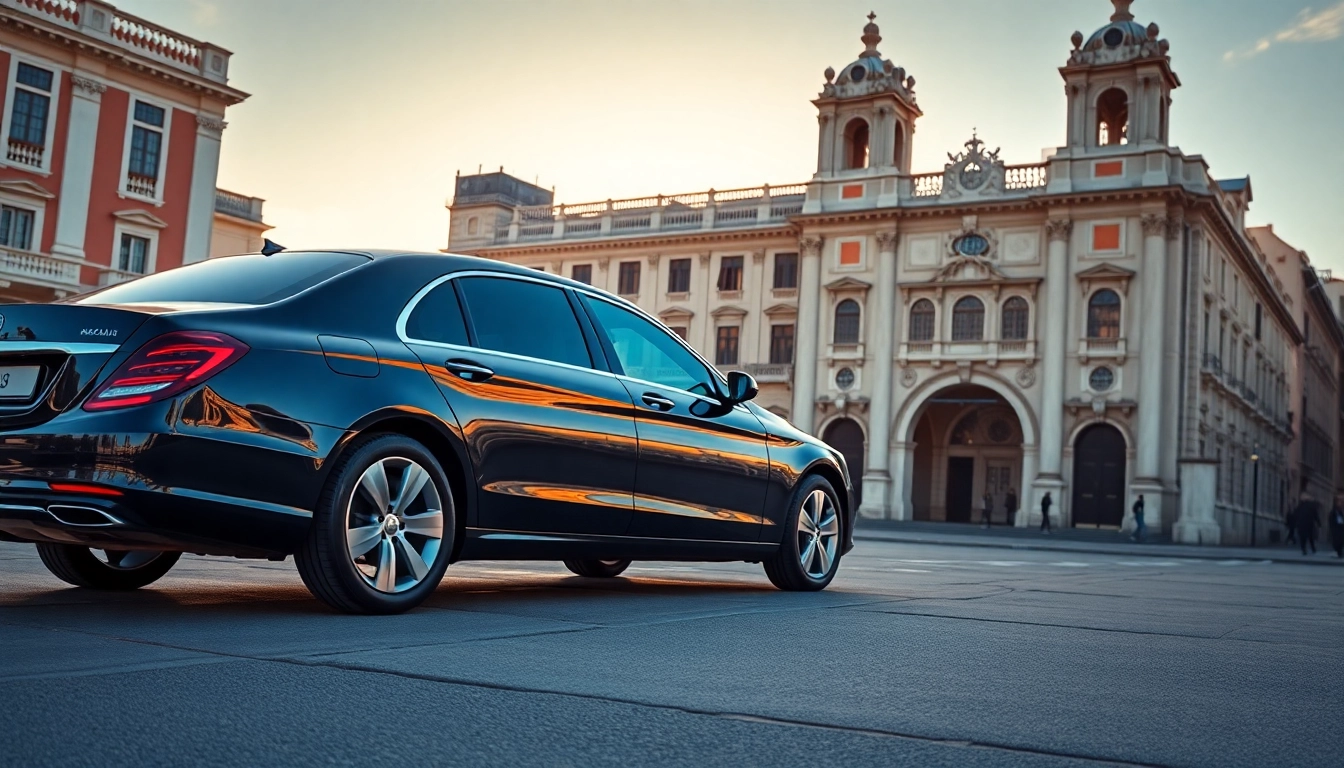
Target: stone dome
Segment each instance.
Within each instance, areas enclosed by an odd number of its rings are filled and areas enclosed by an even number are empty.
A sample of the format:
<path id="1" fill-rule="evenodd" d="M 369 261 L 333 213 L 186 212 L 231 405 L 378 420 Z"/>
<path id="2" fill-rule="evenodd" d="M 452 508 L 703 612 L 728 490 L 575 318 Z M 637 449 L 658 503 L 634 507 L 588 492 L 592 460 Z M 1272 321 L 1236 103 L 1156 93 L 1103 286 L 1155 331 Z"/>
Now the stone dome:
<path id="1" fill-rule="evenodd" d="M 1084 48 L 1090 49 L 1095 45 L 1109 47 L 1116 47 L 1124 45 L 1140 45 L 1148 38 L 1148 30 L 1142 25 L 1131 18 L 1126 20 L 1115 20 L 1096 31 L 1088 38 Z"/>

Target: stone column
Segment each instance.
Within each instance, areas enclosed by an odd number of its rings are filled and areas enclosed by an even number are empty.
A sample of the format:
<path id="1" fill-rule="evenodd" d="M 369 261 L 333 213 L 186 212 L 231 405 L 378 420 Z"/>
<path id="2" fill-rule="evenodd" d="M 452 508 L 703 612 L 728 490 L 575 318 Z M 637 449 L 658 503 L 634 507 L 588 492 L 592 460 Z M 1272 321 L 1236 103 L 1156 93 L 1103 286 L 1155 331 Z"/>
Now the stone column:
<path id="1" fill-rule="evenodd" d="M 912 520 L 914 511 L 913 498 L 913 466 L 916 443 L 900 441 L 892 444 L 889 453 L 889 465 L 892 469 L 892 479 L 890 485 L 894 491 L 890 514 L 890 518 L 896 520 Z"/>
<path id="2" fill-rule="evenodd" d="M 72 95 L 55 235 L 52 252 L 57 255 L 85 259 L 86 222 L 88 218 L 101 98 L 107 86 L 98 80 L 79 74 L 71 74 Z M 105 244 L 110 250 L 111 242 Z"/>
<path id="3" fill-rule="evenodd" d="M 1062 457 L 1064 384 L 1067 349 L 1066 331 L 1069 326 L 1069 246 L 1072 230 L 1072 221 L 1065 219 L 1047 221 L 1046 229 L 1049 240 L 1046 282 L 1046 302 L 1040 307 L 1045 309 L 1041 350 L 1041 391 L 1039 453 L 1039 474 L 1032 483 L 1035 493 L 1028 496 L 1024 489 L 1021 495 L 1022 503 L 1038 509 L 1040 497 L 1047 491 L 1053 491 L 1057 511 L 1063 483 L 1061 470 Z"/>
<path id="4" fill-rule="evenodd" d="M 697 346 L 707 360 L 714 362 L 716 354 L 715 319 L 711 312 L 716 299 L 716 276 L 711 273 L 712 253 L 708 252 L 698 255 L 699 267 L 692 289 L 701 298 L 698 303 L 703 320 L 701 331 L 701 343 Z"/>
<path id="5" fill-rule="evenodd" d="M 820 235 L 800 238 L 800 270 L 795 355 L 794 390 L 792 422 L 800 429 L 811 434 L 814 426 L 816 382 L 819 353 L 818 342 L 821 281 L 821 254 L 823 239 Z"/>
<path id="6" fill-rule="evenodd" d="M 196 117 L 197 129 L 186 225 L 183 263 L 187 264 L 208 259 L 212 231 L 217 178 L 222 132 L 227 124 L 221 117 L 199 114 Z"/>
<path id="7" fill-rule="evenodd" d="M 1164 326 L 1163 302 L 1166 280 L 1166 239 L 1169 223 L 1165 214 L 1149 214 L 1142 217 L 1144 241 L 1141 306 L 1134 309 L 1142 313 L 1141 334 L 1139 397 L 1135 473 L 1128 506 L 1142 493 L 1145 498 L 1146 523 L 1156 530 L 1162 530 L 1162 485 L 1160 479 L 1163 403 L 1162 389 Z"/>
<path id="8" fill-rule="evenodd" d="M 897 233 L 888 231 L 877 232 L 878 254 L 876 302 L 871 309 L 868 325 L 874 357 L 874 374 L 869 424 L 869 442 L 866 467 L 863 476 L 863 502 L 858 512 L 865 517 L 882 519 L 888 516 L 891 475 L 889 471 L 890 433 L 892 413 L 892 384 L 894 349 Z"/>
<path id="9" fill-rule="evenodd" d="M 1215 518 L 1214 507 L 1217 494 L 1217 475 L 1219 462 L 1215 459 L 1187 459 L 1180 460 L 1180 516 L 1172 528 L 1172 539 L 1177 543 L 1211 545 L 1219 545 L 1221 537 L 1220 527 Z"/>

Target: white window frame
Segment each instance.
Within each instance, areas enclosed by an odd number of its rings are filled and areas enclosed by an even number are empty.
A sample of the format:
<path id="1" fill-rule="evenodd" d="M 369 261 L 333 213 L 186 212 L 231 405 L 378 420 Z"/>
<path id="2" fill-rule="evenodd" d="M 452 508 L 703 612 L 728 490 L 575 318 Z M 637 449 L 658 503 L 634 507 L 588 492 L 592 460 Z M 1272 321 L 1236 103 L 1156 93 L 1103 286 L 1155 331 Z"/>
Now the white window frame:
<path id="1" fill-rule="evenodd" d="M 47 61 L 10 51 L 10 66 L 7 78 L 3 114 L 0 118 L 0 137 L 3 137 L 5 152 L 0 154 L 0 166 L 13 168 L 42 176 L 50 176 L 52 159 L 55 149 L 55 130 L 59 108 L 63 75 L 67 70 Z M 49 94 L 51 101 L 48 117 L 42 164 L 39 168 L 9 161 L 7 157 L 8 151 L 8 140 L 11 126 L 17 80 L 17 71 L 20 63 L 26 64 L 53 72 L 53 86 Z"/>
<path id="2" fill-rule="evenodd" d="M 129 100 L 127 106 L 126 123 L 122 159 L 117 195 L 121 198 L 148 202 L 160 208 L 163 204 L 168 165 L 173 111 L 174 107 L 171 103 L 133 91 L 128 91 Z M 160 162 L 155 187 L 155 195 L 151 197 L 127 191 L 127 185 L 129 178 L 129 161 L 133 137 L 133 132 L 136 122 L 134 118 L 136 101 L 142 102 L 164 110 L 165 115 L 160 152 Z M 159 127 L 146 125 L 150 130 Z"/>
<path id="3" fill-rule="evenodd" d="M 146 259 L 146 265 L 144 275 L 154 274 L 157 269 L 157 252 L 159 241 L 159 230 L 122 221 L 118 221 L 115 225 L 109 268 L 118 272 L 129 272 L 129 270 L 122 270 L 119 265 L 121 240 L 124 234 L 147 239 L 149 243 Z"/>
<path id="4" fill-rule="evenodd" d="M 34 213 L 33 234 L 32 246 L 28 252 L 41 253 L 41 246 L 44 230 L 44 224 L 45 204 L 36 204 L 30 199 L 4 192 L 0 192 L 0 204 L 15 208 L 20 208 Z M 12 250 L 22 250 L 11 246 L 0 246 Z"/>

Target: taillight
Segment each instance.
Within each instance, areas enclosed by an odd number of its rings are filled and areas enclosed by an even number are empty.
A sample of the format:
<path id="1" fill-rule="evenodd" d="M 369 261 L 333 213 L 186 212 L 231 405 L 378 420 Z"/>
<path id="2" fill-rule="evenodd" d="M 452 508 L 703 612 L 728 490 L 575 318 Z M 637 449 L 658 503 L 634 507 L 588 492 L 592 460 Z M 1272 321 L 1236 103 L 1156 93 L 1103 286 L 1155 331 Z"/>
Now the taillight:
<path id="1" fill-rule="evenodd" d="M 169 398 L 189 389 L 224 369 L 243 356 L 250 349 L 245 344 L 223 333 L 195 331 L 178 331 L 162 335 L 148 342 L 118 368 L 94 393 L 82 407 L 86 410 L 103 410 L 137 406 Z"/>

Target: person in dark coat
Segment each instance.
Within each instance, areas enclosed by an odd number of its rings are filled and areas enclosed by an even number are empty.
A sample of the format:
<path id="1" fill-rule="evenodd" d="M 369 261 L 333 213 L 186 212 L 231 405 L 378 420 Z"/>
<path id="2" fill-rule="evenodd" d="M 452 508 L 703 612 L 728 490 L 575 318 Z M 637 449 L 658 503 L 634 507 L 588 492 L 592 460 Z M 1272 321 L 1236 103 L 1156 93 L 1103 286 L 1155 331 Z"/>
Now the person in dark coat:
<path id="1" fill-rule="evenodd" d="M 982 499 L 982 528 L 989 528 L 991 524 L 991 517 L 994 504 L 992 493 L 986 492 Z"/>
<path id="2" fill-rule="evenodd" d="M 1307 549 L 1309 544 L 1313 555 L 1316 551 L 1315 538 L 1316 530 L 1319 525 L 1319 517 L 1318 506 L 1309 493 L 1304 492 L 1294 512 L 1294 518 L 1296 525 L 1296 531 L 1303 555 L 1307 555 Z"/>
<path id="3" fill-rule="evenodd" d="M 1328 521 L 1329 532 L 1332 546 L 1338 558 L 1344 558 L 1344 504 L 1341 496 L 1336 496 L 1334 505 L 1330 511 Z"/>
<path id="4" fill-rule="evenodd" d="M 1018 499 L 1015 490 L 1010 488 L 1005 497 L 1005 507 L 1007 515 L 1007 525 L 1011 527 L 1015 524 L 1015 517 L 1018 505 Z"/>
<path id="5" fill-rule="evenodd" d="M 1045 534 L 1051 533 L 1050 512 L 1050 508 L 1053 504 L 1050 492 L 1046 492 L 1041 502 L 1042 518 L 1041 531 Z"/>
<path id="6" fill-rule="evenodd" d="M 1145 523 L 1145 504 L 1143 495 L 1140 493 L 1132 508 L 1135 524 L 1135 529 L 1131 537 L 1132 541 L 1141 542 L 1146 528 Z"/>

